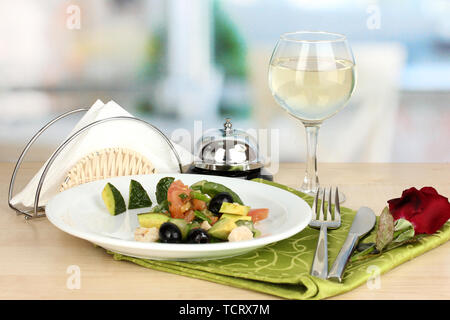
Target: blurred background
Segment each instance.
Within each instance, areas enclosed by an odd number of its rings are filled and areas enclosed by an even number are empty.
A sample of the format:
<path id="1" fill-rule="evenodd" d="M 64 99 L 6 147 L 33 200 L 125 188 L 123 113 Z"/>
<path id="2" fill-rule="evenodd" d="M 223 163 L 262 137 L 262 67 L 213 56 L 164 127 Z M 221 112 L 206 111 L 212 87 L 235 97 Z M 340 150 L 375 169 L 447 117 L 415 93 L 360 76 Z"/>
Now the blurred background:
<path id="1" fill-rule="evenodd" d="M 52 0 L 0 1 L 0 161 L 15 161 L 31 136 L 50 119 L 71 109 L 90 106 L 98 99 L 115 101 L 128 111 L 153 123 L 170 136 L 177 129 L 193 130 L 193 120 L 203 120 L 203 129 L 221 127 L 225 117 L 231 117 L 235 127 L 279 129 L 280 161 L 304 161 L 306 148 L 303 126 L 276 105 L 268 87 L 267 72 L 271 53 L 281 33 L 299 30 L 319 30 L 342 33 L 348 37 L 356 59 L 358 79 L 356 90 L 347 107 L 335 116 L 325 121 L 321 129 L 319 143 L 319 162 L 448 162 L 450 158 L 450 12 L 450 0 L 400 0 L 359 1 L 341 0 L 122 0 L 70 1 Z M 69 132 L 79 118 L 75 117 L 60 122 L 45 134 L 29 156 L 30 160 L 44 160 Z"/>

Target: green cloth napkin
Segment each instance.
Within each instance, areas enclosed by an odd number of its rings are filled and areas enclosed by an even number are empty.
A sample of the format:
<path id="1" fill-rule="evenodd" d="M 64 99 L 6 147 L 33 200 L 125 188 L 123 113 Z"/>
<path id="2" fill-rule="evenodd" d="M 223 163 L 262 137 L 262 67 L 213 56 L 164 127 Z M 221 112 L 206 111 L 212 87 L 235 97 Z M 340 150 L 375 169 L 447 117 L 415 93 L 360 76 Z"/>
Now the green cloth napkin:
<path id="1" fill-rule="evenodd" d="M 319 231 L 308 227 L 292 237 L 264 247 L 240 256 L 223 259 L 194 262 L 156 261 L 131 257 L 111 252 L 116 260 L 123 260 L 132 262 L 144 267 L 210 281 L 218 283 L 257 291 L 289 299 L 321 299 L 333 296 L 349 291 L 373 278 L 375 272 L 383 273 L 421 254 L 446 242 L 450 237 L 450 226 L 448 222 L 435 234 L 422 238 L 419 242 L 402 246 L 379 256 L 364 260 L 350 263 L 346 267 L 343 283 L 337 283 L 313 277 L 309 274 L 317 242 Z M 329 266 L 333 262 L 345 240 L 356 211 L 341 207 L 342 226 L 338 229 L 328 231 Z M 313 198 L 289 187 L 262 179 L 255 179 L 255 181 L 281 188 L 298 195 L 311 205 Z M 373 242 L 375 235 L 374 229 L 363 242 Z"/>

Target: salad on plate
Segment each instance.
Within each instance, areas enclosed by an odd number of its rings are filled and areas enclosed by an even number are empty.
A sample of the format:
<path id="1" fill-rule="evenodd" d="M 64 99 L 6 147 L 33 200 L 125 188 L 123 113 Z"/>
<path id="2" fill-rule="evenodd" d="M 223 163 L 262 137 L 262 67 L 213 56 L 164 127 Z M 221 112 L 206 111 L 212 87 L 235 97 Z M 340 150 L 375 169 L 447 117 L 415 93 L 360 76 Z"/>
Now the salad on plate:
<path id="1" fill-rule="evenodd" d="M 244 203 L 234 191 L 222 184 L 205 180 L 199 181 L 189 186 L 171 176 L 160 179 L 155 188 L 156 204 L 154 205 L 146 190 L 138 181 L 131 179 L 129 187 L 129 195 L 128 208 L 120 191 L 112 183 L 107 183 L 102 192 L 102 198 L 106 207 L 111 215 L 123 214 L 127 209 L 136 209 L 149 208 L 148 212 L 136 214 L 139 225 L 134 232 L 134 240 L 142 242 L 183 243 L 200 244 L 229 241 L 231 242 L 249 240 L 260 236 L 261 234 L 257 227 L 257 222 L 267 218 L 269 214 L 268 208 L 252 208 Z"/>

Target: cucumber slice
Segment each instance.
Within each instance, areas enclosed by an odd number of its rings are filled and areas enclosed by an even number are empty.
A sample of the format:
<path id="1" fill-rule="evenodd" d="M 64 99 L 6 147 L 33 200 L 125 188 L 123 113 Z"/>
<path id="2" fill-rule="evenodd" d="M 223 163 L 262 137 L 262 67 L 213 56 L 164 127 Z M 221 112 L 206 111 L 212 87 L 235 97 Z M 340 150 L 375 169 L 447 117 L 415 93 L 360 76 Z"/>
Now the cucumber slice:
<path id="1" fill-rule="evenodd" d="M 152 206 L 152 202 L 146 191 L 138 181 L 132 179 L 130 182 L 129 191 L 129 200 L 128 209 L 136 209 L 140 208 L 151 207 Z"/>
<path id="2" fill-rule="evenodd" d="M 172 218 L 168 221 L 176 225 L 180 230 L 182 234 L 182 239 L 183 241 L 187 239 L 187 235 L 190 229 L 190 228 L 187 222 L 183 219 L 178 219 Z"/>
<path id="3" fill-rule="evenodd" d="M 173 183 L 175 179 L 174 177 L 164 177 L 157 183 L 155 195 L 156 195 L 157 203 L 161 205 L 162 202 L 167 200 L 167 193 L 170 186 Z"/>
<path id="4" fill-rule="evenodd" d="M 192 229 L 199 228 L 200 228 L 200 223 L 196 221 L 194 221 L 190 223 L 186 226 L 188 226 L 187 231 L 188 234 Z"/>
<path id="5" fill-rule="evenodd" d="M 114 216 L 122 213 L 126 211 L 126 207 L 125 202 L 123 197 L 117 188 L 114 187 L 111 183 L 107 183 L 102 192 L 102 198 L 110 214 Z"/>

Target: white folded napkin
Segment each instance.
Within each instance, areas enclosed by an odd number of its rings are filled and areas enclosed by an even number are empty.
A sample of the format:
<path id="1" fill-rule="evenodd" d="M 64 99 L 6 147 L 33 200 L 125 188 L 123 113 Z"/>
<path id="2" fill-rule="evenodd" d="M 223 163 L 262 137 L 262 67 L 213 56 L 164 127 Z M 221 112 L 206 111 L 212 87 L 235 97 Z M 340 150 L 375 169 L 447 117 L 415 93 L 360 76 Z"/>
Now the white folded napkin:
<path id="1" fill-rule="evenodd" d="M 52 164 L 47 174 L 41 191 L 39 205 L 44 207 L 48 200 L 58 193 L 61 185 L 69 170 L 81 159 L 92 152 L 107 148 L 121 147 L 133 150 L 141 154 L 150 161 L 159 173 L 179 172 L 178 163 L 170 147 L 158 133 L 147 126 L 139 122 L 124 120 L 115 120 L 96 125 L 80 135 L 65 147 Z M 68 137 L 83 127 L 95 121 L 116 116 L 133 116 L 112 100 L 105 104 L 98 99 L 89 110 L 75 126 Z M 33 206 L 38 183 L 44 169 L 44 165 L 19 194 L 13 197 L 12 201 L 13 205 L 21 204 L 27 207 Z M 193 157 L 191 153 L 176 143 L 172 142 L 181 159 L 182 165 L 191 164 Z"/>

